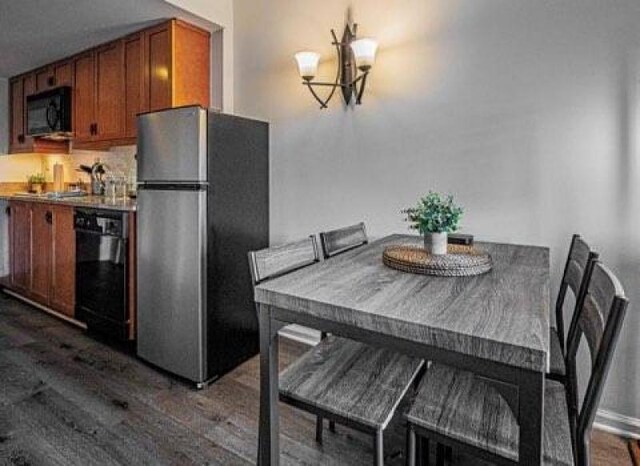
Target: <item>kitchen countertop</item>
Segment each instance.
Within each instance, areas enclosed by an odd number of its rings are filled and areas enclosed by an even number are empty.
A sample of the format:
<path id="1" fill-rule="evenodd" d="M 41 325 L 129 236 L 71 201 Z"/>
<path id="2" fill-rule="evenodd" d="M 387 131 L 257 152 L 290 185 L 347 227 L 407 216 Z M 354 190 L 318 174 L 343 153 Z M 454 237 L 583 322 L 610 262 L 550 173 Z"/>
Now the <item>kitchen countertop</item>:
<path id="1" fill-rule="evenodd" d="M 18 195 L 10 193 L 0 193 L 0 200 L 13 200 L 27 202 L 36 202 L 52 204 L 71 205 L 69 206 L 123 211 L 136 211 L 136 199 L 126 198 L 119 198 L 116 200 L 102 196 L 92 196 L 57 198 L 49 198 L 45 196 L 36 196 Z"/>

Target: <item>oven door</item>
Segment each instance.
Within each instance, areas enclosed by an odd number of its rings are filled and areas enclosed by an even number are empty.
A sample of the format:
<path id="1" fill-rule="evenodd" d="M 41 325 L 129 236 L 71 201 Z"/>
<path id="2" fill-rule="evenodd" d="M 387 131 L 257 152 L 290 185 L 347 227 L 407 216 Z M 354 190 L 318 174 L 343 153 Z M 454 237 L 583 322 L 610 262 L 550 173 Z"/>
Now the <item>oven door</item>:
<path id="1" fill-rule="evenodd" d="M 127 335 L 128 307 L 128 300 L 126 288 L 128 270 L 127 239 L 76 228 L 76 319 L 86 323 L 89 328 L 119 339 L 126 339 Z"/>

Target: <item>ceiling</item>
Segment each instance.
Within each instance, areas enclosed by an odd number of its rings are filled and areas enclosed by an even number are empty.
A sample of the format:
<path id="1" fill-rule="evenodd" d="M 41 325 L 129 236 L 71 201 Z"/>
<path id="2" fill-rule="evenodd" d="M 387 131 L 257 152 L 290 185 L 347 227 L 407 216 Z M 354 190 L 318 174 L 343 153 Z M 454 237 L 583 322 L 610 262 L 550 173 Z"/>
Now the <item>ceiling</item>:
<path id="1" fill-rule="evenodd" d="M 212 31 L 219 27 L 161 0 L 2 0 L 0 4 L 0 77 L 10 77 L 119 37 L 167 18 L 176 17 L 184 19 Z"/>

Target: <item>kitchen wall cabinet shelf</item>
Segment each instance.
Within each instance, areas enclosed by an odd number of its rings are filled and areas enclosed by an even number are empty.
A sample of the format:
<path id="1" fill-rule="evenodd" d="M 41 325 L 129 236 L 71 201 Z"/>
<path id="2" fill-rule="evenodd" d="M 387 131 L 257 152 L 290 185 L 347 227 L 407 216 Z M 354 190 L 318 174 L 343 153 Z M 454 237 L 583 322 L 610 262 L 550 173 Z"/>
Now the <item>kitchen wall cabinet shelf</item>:
<path id="1" fill-rule="evenodd" d="M 102 150 L 115 146 L 136 144 L 136 114 L 145 112 L 187 105 L 210 106 L 210 33 L 180 20 L 172 19 L 10 79 L 10 153 L 32 152 L 53 153 L 68 153 L 71 145 L 66 141 L 51 141 L 26 136 L 26 96 L 63 85 L 72 86 L 72 123 L 74 135 L 72 146 L 79 149 Z"/>

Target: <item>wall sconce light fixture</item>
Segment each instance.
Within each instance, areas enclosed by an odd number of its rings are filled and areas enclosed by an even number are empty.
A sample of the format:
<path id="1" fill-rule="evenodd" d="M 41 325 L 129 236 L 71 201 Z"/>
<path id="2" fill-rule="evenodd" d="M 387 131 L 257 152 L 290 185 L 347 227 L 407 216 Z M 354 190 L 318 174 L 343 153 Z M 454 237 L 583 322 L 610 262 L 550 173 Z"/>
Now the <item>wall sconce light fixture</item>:
<path id="1" fill-rule="evenodd" d="M 339 42 L 333 28 L 331 32 L 333 39 L 332 43 L 336 48 L 338 59 L 338 67 L 334 83 L 326 82 L 318 82 L 314 81 L 317 71 L 320 58 L 320 54 L 309 51 L 303 51 L 295 54 L 299 73 L 303 80 L 302 84 L 306 86 L 322 108 L 326 108 L 337 88 L 341 88 L 345 103 L 349 104 L 355 95 L 356 104 L 361 104 L 362 98 L 366 83 L 367 77 L 374 63 L 378 44 L 374 39 L 368 38 L 356 39 L 357 23 L 352 26 L 346 26 L 341 40 Z M 324 100 L 320 98 L 316 91 L 315 87 L 330 87 L 330 92 Z"/>

